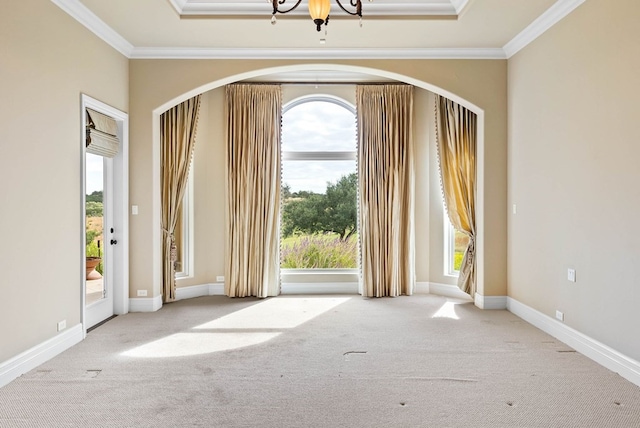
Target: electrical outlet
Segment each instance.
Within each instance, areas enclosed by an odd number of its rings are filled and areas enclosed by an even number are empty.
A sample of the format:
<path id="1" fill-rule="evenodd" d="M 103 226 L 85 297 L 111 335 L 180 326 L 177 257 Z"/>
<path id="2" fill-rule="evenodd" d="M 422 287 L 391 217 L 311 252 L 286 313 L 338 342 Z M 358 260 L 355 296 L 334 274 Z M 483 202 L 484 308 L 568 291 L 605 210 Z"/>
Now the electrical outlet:
<path id="1" fill-rule="evenodd" d="M 216 282 L 220 283 L 224 283 L 225 279 L 225 277 L 223 276 L 216 276 Z"/>
<path id="2" fill-rule="evenodd" d="M 137 290 L 137 296 L 140 297 L 146 297 L 147 295 L 147 290 Z"/>
<path id="3" fill-rule="evenodd" d="M 573 269 L 569 268 L 568 271 L 567 277 L 568 281 L 575 282 L 576 282 L 576 273 L 575 269 Z"/>
<path id="4" fill-rule="evenodd" d="M 63 320 L 57 323 L 57 330 L 58 332 L 64 330 L 66 327 L 66 320 Z"/>
<path id="5" fill-rule="evenodd" d="M 560 321 L 564 321 L 564 316 L 563 312 L 562 312 L 558 310 L 556 310 L 556 318 Z"/>

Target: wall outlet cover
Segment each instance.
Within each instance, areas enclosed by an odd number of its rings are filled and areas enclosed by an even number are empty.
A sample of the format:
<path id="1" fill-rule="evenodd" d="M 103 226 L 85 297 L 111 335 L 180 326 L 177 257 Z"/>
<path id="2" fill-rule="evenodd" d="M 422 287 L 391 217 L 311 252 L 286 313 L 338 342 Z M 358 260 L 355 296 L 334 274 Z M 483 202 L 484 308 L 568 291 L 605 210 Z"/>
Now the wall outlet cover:
<path id="1" fill-rule="evenodd" d="M 225 279 L 225 277 L 223 276 L 216 276 L 216 282 L 221 283 L 223 283 Z"/>
<path id="2" fill-rule="evenodd" d="M 147 290 L 137 290 L 137 296 L 140 297 L 146 297 L 147 295 Z"/>

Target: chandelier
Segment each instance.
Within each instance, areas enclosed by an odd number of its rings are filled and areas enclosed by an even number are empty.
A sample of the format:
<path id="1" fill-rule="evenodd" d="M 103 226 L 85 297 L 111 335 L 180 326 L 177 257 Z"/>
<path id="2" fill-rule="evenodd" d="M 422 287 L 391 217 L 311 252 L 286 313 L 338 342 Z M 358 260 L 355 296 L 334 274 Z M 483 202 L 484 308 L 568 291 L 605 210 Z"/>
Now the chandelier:
<path id="1" fill-rule="evenodd" d="M 328 23 L 331 4 L 331 0 L 308 0 L 309 13 L 313 21 L 316 25 L 317 31 L 320 32 L 323 24 L 326 26 Z M 288 9 L 286 5 L 287 0 L 271 0 L 273 7 L 272 18 L 271 20 L 272 24 L 276 24 L 276 13 L 286 14 L 296 9 L 300 4 L 302 0 L 291 0 L 297 2 Z M 340 0 L 335 0 L 339 7 L 347 14 L 360 17 L 360 25 L 362 25 L 362 7 L 361 0 L 349 0 L 350 6 L 352 10 L 350 10 L 342 4 Z"/>

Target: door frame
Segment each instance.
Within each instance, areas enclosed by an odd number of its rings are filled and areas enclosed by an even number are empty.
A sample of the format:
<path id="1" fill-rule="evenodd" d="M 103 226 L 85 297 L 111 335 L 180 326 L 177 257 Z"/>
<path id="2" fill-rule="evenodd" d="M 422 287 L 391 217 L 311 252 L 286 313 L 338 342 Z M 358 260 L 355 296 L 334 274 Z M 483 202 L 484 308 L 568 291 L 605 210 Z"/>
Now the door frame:
<path id="1" fill-rule="evenodd" d="M 112 180 L 113 184 L 113 209 L 112 224 L 116 225 L 116 231 L 113 237 L 119 241 L 112 249 L 113 313 L 117 315 L 129 313 L 129 218 L 128 214 L 129 196 L 128 192 L 129 174 L 129 121 L 128 114 L 104 103 L 85 94 L 81 94 L 80 122 L 81 168 L 80 190 L 81 194 L 81 225 L 80 232 L 81 254 L 80 266 L 81 290 L 81 312 L 80 316 L 83 329 L 83 334 L 86 338 L 87 322 L 85 302 L 86 296 L 86 213 L 85 209 L 86 199 L 86 147 L 85 143 L 86 117 L 86 108 L 90 108 L 115 119 L 118 127 L 118 136 L 120 143 L 120 150 L 113 160 Z"/>

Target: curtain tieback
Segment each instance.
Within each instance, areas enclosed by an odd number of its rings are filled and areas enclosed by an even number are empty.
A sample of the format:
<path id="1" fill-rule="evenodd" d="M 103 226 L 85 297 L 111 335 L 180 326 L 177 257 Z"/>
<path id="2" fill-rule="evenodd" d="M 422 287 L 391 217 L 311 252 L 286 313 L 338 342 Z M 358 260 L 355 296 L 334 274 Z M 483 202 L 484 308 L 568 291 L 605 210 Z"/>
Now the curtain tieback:
<path id="1" fill-rule="evenodd" d="M 174 234 L 170 232 L 166 229 L 162 228 L 164 234 L 169 235 L 167 236 L 171 239 L 170 254 L 170 261 L 174 263 L 178 260 L 177 247 L 175 240 Z"/>

